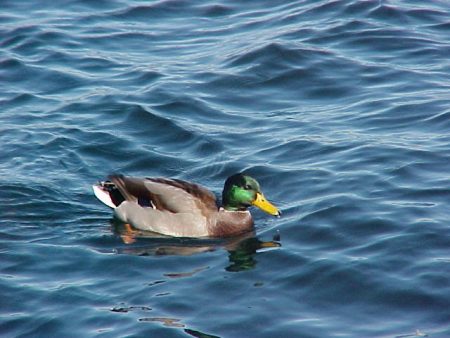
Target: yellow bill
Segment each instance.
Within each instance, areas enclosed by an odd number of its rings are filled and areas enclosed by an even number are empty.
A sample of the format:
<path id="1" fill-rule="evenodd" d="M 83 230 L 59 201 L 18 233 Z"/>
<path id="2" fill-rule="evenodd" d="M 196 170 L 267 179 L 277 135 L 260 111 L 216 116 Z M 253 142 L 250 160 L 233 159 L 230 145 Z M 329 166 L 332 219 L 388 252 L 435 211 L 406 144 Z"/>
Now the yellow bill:
<path id="1" fill-rule="evenodd" d="M 268 201 L 266 199 L 262 193 L 256 193 L 256 199 L 251 204 L 259 208 L 267 213 L 272 215 L 275 216 L 280 216 L 280 211 L 272 204 Z"/>

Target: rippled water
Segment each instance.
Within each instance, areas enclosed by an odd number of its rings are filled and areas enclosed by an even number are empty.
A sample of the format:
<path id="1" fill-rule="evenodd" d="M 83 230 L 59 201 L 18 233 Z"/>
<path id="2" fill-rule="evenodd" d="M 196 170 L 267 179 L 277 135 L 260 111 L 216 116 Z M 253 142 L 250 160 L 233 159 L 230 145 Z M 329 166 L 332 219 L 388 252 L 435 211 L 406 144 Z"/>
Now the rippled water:
<path id="1" fill-rule="evenodd" d="M 2 337 L 393 337 L 450 337 L 450 80 L 450 3 L 446 1 L 131 1 L 16 1 L 2 0 L 0 15 L 0 332 Z M 111 212 L 94 198 L 90 185 L 113 171 L 136 176 L 168 176 L 198 182 L 220 193 L 226 176 L 244 169 L 259 180 L 267 197 L 283 209 L 283 217 L 275 220 L 255 210 L 256 234 L 224 240 L 161 239 L 142 234 L 132 244 L 124 238 L 124 226 L 113 221 Z"/>

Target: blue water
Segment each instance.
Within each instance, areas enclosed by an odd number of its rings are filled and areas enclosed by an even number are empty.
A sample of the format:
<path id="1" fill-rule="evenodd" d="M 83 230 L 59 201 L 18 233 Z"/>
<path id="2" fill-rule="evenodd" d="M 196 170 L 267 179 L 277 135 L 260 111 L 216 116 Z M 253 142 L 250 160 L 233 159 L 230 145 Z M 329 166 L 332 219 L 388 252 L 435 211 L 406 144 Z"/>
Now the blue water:
<path id="1" fill-rule="evenodd" d="M 0 337 L 246 337 L 450 337 L 450 1 L 182 1 L 84 0 L 38 1 L 1 0 L 0 9 Z M 94 198 L 90 185 L 114 172 L 137 176 L 165 176 L 198 182 L 219 193 L 227 176 L 243 169 L 259 180 L 266 196 L 284 211 L 280 220 L 254 210 L 256 233 L 225 240 L 199 240 L 158 238 L 142 233 L 130 244 L 123 225 L 113 220 L 111 211 Z"/>

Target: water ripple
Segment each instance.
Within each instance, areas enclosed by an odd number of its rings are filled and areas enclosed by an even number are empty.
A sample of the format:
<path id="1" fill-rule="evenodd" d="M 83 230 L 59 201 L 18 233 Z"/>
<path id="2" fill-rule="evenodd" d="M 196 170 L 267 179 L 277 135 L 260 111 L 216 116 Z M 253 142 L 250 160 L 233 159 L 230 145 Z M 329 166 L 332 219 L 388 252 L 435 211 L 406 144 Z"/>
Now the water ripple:
<path id="1" fill-rule="evenodd" d="M 448 337 L 449 210 L 449 105 L 450 41 L 447 2 L 389 1 L 242 1 L 202 3 L 166 0 L 145 3 L 131 0 L 95 1 L 76 0 L 23 2 L 5 0 L 0 15 L 0 146 L 0 239 L 2 304 L 0 331 L 10 337 L 82 335 L 92 337 L 143 336 L 179 337 L 280 336 L 334 337 L 402 337 L 424 334 L 434 337 Z M 201 183 L 220 195 L 226 176 L 243 170 L 258 178 L 265 195 L 282 209 L 283 217 L 277 220 L 252 209 L 257 231 L 245 238 L 198 240 L 163 238 L 144 233 L 129 237 L 123 224 L 118 224 L 92 194 L 91 184 L 114 172 L 140 176 L 169 176 Z"/>

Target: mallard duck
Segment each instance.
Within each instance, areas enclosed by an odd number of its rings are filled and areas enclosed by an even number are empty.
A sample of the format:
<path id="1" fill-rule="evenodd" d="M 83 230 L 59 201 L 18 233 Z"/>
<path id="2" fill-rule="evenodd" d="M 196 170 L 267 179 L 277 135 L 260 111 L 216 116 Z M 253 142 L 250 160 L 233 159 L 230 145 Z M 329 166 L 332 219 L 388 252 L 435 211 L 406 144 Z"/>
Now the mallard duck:
<path id="1" fill-rule="evenodd" d="M 280 216 L 280 211 L 264 197 L 259 184 L 255 179 L 242 173 L 238 173 L 229 177 L 225 182 L 222 194 L 222 205 L 218 205 L 214 194 L 202 186 L 177 179 L 155 178 L 137 178 L 120 175 L 111 175 L 107 181 L 99 183 L 93 186 L 94 193 L 98 199 L 108 206 L 114 209 L 115 216 L 122 221 L 140 230 L 150 231 L 166 235 L 178 237 L 226 237 L 253 230 L 253 219 L 247 207 L 255 206 L 274 216 Z"/>

